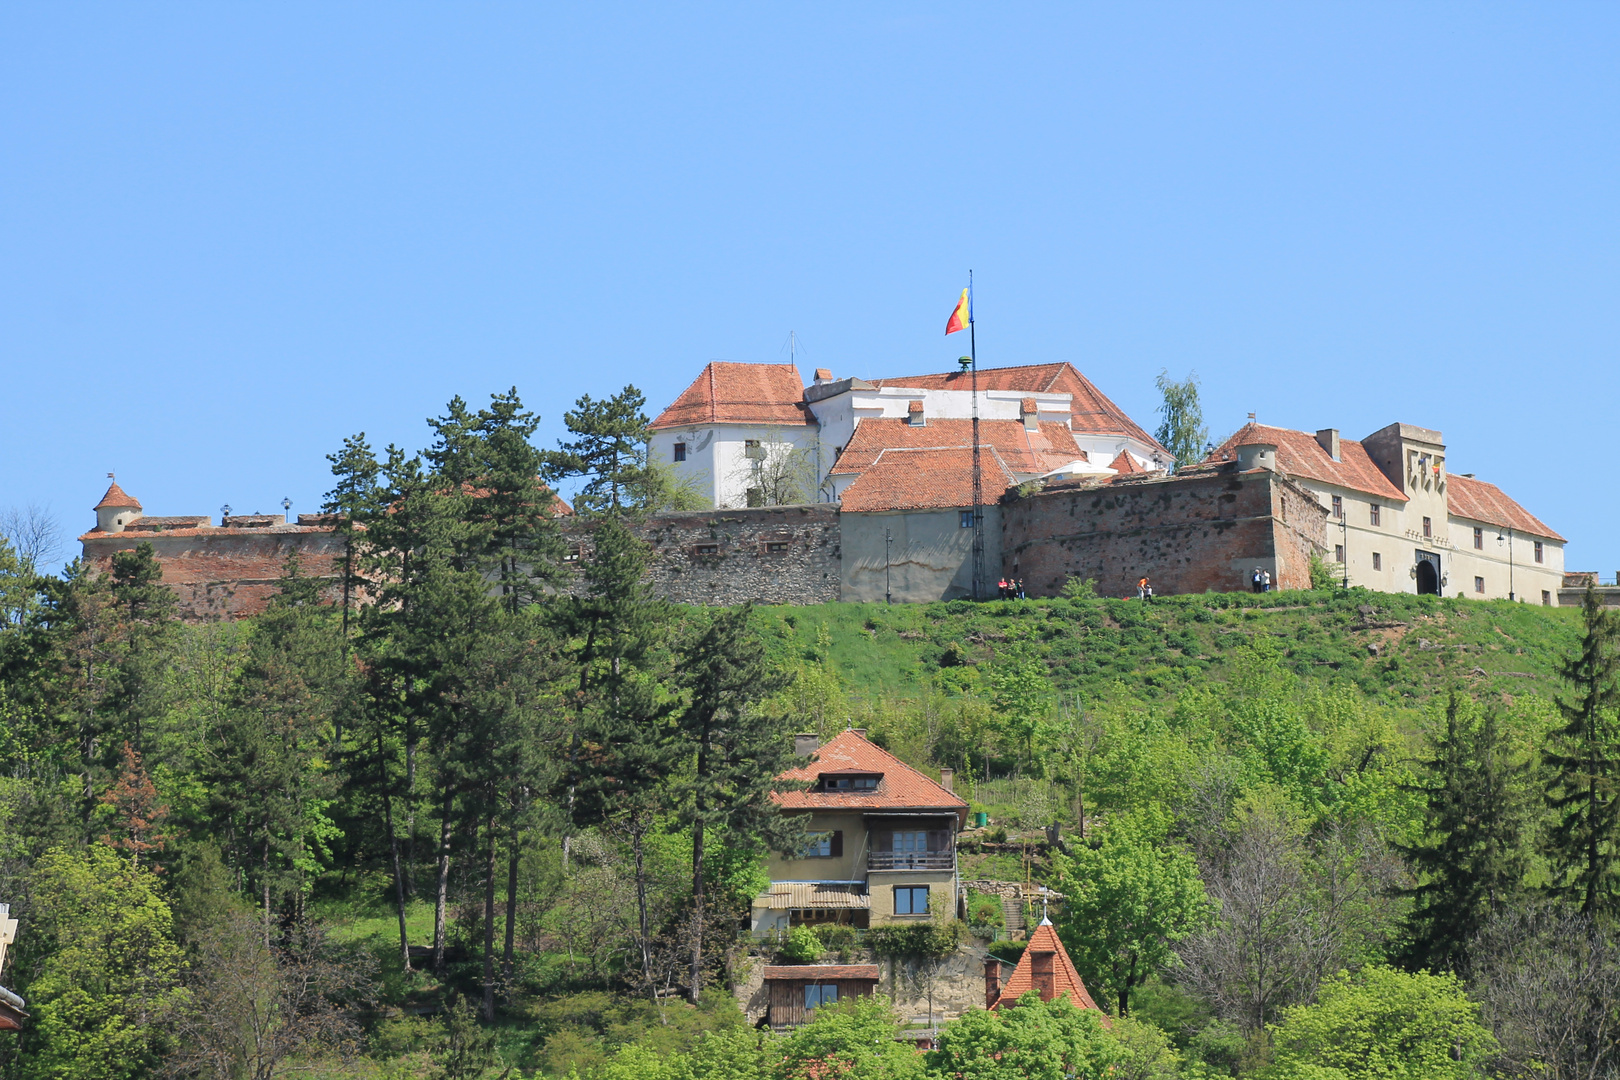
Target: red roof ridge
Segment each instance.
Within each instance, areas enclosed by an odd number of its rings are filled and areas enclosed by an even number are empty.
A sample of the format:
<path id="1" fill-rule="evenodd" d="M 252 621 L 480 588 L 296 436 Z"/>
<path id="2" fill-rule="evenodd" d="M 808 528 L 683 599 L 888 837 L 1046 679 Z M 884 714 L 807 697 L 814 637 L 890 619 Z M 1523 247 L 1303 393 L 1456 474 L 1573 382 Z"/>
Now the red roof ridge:
<path id="1" fill-rule="evenodd" d="M 129 495 L 114 480 L 100 501 L 93 509 L 112 508 L 128 508 L 141 509 L 141 505 L 138 500 Z"/>
<path id="2" fill-rule="evenodd" d="M 1206 460 L 1232 460 L 1238 447 L 1260 443 L 1277 446 L 1277 465 L 1281 472 L 1402 503 L 1409 502 L 1407 497 L 1374 462 L 1361 441 L 1340 438 L 1340 459 L 1334 460 L 1317 440 L 1313 433 L 1261 424 L 1251 420 L 1223 442 Z"/>
<path id="3" fill-rule="evenodd" d="M 1534 516 L 1494 484 L 1461 474 L 1452 473 L 1446 478 L 1449 486 L 1448 512 L 1454 516 L 1563 542 L 1564 538 Z"/>
<path id="4" fill-rule="evenodd" d="M 800 790 L 773 793 L 772 800 L 786 810 L 849 809 L 950 809 L 964 822 L 969 805 L 966 801 L 853 730 L 846 730 L 821 746 L 811 760 L 782 774 L 778 779 L 808 784 L 824 772 L 865 771 L 882 773 L 884 779 L 877 792 L 819 792 Z"/>
<path id="5" fill-rule="evenodd" d="M 1122 450 L 1110 464 L 1109 468 L 1113 469 L 1118 475 L 1127 475 L 1144 471 L 1136 463 L 1128 451 Z"/>
<path id="6" fill-rule="evenodd" d="M 815 422 L 803 400 L 805 386 L 795 364 L 751 363 L 718 360 L 709 362 L 693 381 L 649 426 L 655 430 L 686 427 L 712 423 L 736 423 L 793 426 L 804 426 Z"/>

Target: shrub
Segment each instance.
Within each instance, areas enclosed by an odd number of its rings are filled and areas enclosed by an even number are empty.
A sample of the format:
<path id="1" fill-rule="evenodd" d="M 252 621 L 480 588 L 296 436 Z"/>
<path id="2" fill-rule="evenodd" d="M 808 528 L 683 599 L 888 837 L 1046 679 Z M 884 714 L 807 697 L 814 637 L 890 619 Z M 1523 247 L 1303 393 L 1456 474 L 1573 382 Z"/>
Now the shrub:
<path id="1" fill-rule="evenodd" d="M 813 933 L 825 948 L 835 950 L 848 950 L 856 944 L 856 934 L 854 928 L 846 924 L 838 923 L 824 923 L 813 927 Z"/>
<path id="2" fill-rule="evenodd" d="M 826 951 L 815 931 L 809 927 L 801 925 L 790 929 L 780 951 L 781 958 L 791 963 L 813 963 L 819 960 Z"/>
<path id="3" fill-rule="evenodd" d="M 969 894 L 968 909 L 968 924 L 975 929 L 988 929 L 1005 927 L 1005 917 L 1000 897 L 977 892 Z"/>

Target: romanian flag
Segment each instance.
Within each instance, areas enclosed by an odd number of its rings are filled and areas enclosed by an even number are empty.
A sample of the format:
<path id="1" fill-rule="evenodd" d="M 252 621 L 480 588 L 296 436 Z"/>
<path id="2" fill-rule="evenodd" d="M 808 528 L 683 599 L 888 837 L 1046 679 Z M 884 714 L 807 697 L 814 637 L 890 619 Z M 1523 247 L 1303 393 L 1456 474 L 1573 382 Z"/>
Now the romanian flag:
<path id="1" fill-rule="evenodd" d="M 945 333 L 948 335 L 968 328 L 971 323 L 971 309 L 968 289 L 964 289 L 959 302 L 949 319 Z"/>

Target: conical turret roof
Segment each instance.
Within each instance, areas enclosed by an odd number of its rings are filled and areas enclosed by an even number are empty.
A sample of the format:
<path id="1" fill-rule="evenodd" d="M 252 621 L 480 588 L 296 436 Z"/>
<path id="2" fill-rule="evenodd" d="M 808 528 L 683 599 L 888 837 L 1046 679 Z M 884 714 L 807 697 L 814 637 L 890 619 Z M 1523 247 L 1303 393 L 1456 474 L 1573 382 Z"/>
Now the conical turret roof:
<path id="1" fill-rule="evenodd" d="M 129 495 L 114 481 L 109 487 L 99 503 L 92 509 L 99 510 L 105 508 L 126 508 L 141 509 L 141 504 L 133 497 Z"/>
<path id="2" fill-rule="evenodd" d="M 1037 954 L 1052 954 L 1052 986 L 1054 998 L 1065 995 L 1072 1004 L 1079 1008 L 1097 1009 L 1095 1002 L 1089 993 L 1049 920 L 1044 919 L 1030 936 L 1028 945 L 1002 993 L 992 1007 L 997 1009 L 1014 1006 L 1020 996 L 1035 988 L 1034 975 L 1034 960 Z"/>

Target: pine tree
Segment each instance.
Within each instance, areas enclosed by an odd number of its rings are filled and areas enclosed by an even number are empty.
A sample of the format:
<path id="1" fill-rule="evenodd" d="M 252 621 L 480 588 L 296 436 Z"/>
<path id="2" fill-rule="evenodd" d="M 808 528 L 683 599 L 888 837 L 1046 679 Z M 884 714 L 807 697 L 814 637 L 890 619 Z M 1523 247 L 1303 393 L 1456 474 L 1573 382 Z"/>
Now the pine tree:
<path id="1" fill-rule="evenodd" d="M 1573 698 L 1558 697 L 1557 706 L 1566 724 L 1553 734 L 1553 745 L 1542 755 L 1551 775 L 1545 799 L 1557 818 L 1548 835 L 1549 857 L 1554 875 L 1553 892 L 1578 904 L 1581 912 L 1596 918 L 1620 913 L 1620 714 L 1620 688 L 1616 676 L 1620 669 L 1620 628 L 1614 615 L 1604 609 L 1597 590 L 1589 585 L 1583 604 L 1583 636 L 1578 653 L 1561 665 L 1560 676 L 1576 690 Z"/>
<path id="2" fill-rule="evenodd" d="M 586 514 L 615 514 L 623 511 L 646 508 L 656 486 L 655 471 L 649 468 L 647 446 L 651 434 L 643 395 L 632 384 L 613 397 L 598 402 L 586 394 L 577 401 L 575 409 L 564 414 L 564 421 L 575 440 L 559 443 L 560 450 L 547 453 L 547 475 L 555 480 L 582 475 L 589 478 L 573 502 L 577 511 Z"/>
<path id="3" fill-rule="evenodd" d="M 1453 691 L 1447 703 L 1445 730 L 1433 740 L 1425 778 L 1415 789 L 1424 799 L 1424 838 L 1414 845 L 1396 845 L 1414 869 L 1421 883 L 1403 892 L 1417 901 L 1407 921 L 1410 938 L 1403 959 L 1411 969 L 1469 971 L 1469 947 L 1489 919 L 1519 894 L 1526 866 L 1520 840 L 1526 816 L 1521 784 L 1523 769 L 1514 763 L 1509 737 L 1489 709 L 1477 719 L 1470 717 L 1464 701 Z"/>
<path id="4" fill-rule="evenodd" d="M 720 830 L 733 842 L 761 841 L 783 848 L 791 831 L 769 796 L 782 786 L 776 778 L 795 763 L 787 718 L 761 709 L 761 703 L 784 689 L 791 680 L 774 671 L 766 658 L 764 645 L 750 626 L 751 606 L 716 612 L 706 629 L 681 649 L 677 670 L 688 701 L 675 720 L 675 731 L 694 758 L 689 776 L 682 785 L 680 804 L 692 832 L 693 921 L 690 997 L 697 1004 L 702 982 L 705 905 L 705 839 L 710 827 Z"/>
<path id="5" fill-rule="evenodd" d="M 151 726 L 164 715 L 166 706 L 167 674 L 178 627 L 176 620 L 177 603 L 173 592 L 162 584 L 162 568 L 149 541 L 140 543 L 135 550 L 116 553 L 112 559 L 111 598 L 123 653 L 105 705 L 116 717 L 119 733 L 138 750 L 146 750 Z M 113 767 L 109 749 L 109 759 L 102 763 L 107 769 Z"/>
<path id="6" fill-rule="evenodd" d="M 335 525 L 344 542 L 341 570 L 343 636 L 346 649 L 350 634 L 351 611 L 357 589 L 363 587 L 364 579 L 360 576 L 357 546 L 366 528 L 382 510 L 378 485 L 380 467 L 363 431 L 345 439 L 342 452 L 326 456 L 336 481 L 333 489 L 327 492 L 322 507 L 323 512 L 336 515 Z"/>

